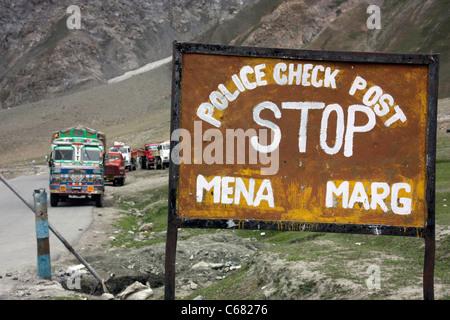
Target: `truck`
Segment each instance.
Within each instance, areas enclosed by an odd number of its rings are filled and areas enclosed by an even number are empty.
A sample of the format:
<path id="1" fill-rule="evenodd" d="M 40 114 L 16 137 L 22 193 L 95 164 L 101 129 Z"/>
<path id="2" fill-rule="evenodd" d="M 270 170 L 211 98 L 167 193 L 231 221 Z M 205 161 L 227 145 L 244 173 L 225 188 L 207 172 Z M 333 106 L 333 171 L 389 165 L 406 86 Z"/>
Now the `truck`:
<path id="1" fill-rule="evenodd" d="M 143 151 L 143 155 L 141 155 L 141 168 L 144 169 L 149 169 L 153 168 L 155 169 L 159 168 L 160 169 L 164 169 L 163 162 L 161 155 L 161 145 L 157 143 L 146 144 Z"/>
<path id="2" fill-rule="evenodd" d="M 82 126 L 77 126 L 54 132 L 52 137 L 50 154 L 46 158 L 49 168 L 50 202 L 52 207 L 57 206 L 59 201 L 65 201 L 74 196 L 83 197 L 88 200 L 94 200 L 97 207 L 103 206 L 104 184 L 104 154 L 106 143 L 106 137 L 104 133 Z"/>
<path id="3" fill-rule="evenodd" d="M 168 140 L 166 141 L 161 143 L 161 149 L 160 151 L 162 160 L 163 170 L 165 167 L 169 167 L 170 159 L 170 141 Z"/>
<path id="4" fill-rule="evenodd" d="M 125 185 L 126 173 L 125 166 L 123 157 L 120 152 L 115 152 L 111 151 L 106 154 L 105 160 L 105 181 L 112 181 L 114 186 L 118 185 L 121 186 Z"/>
<path id="5" fill-rule="evenodd" d="M 132 150 L 129 146 L 125 146 L 123 142 L 114 142 L 113 146 L 108 150 L 111 152 L 119 152 L 122 154 L 125 164 L 125 168 L 129 170 L 130 171 L 132 170 L 136 170 L 137 166 L 137 158 L 136 153 L 132 151 Z"/>

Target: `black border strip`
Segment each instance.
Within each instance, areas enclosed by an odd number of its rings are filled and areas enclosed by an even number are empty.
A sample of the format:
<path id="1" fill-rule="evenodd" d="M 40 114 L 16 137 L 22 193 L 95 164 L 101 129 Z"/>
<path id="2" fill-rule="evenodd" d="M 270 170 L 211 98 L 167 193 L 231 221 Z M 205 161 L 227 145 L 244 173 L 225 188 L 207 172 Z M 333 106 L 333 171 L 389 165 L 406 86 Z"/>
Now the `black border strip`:
<path id="1" fill-rule="evenodd" d="M 183 218 L 178 220 L 180 221 L 179 227 L 196 228 L 238 229 L 245 229 L 267 231 L 265 230 L 284 231 L 317 232 L 344 233 L 362 234 L 385 235 L 398 235 L 416 237 L 423 237 L 424 228 L 387 226 L 383 225 L 369 225 L 347 224 L 317 223 L 302 222 L 280 221 L 241 220 L 229 219 L 197 219 Z"/>

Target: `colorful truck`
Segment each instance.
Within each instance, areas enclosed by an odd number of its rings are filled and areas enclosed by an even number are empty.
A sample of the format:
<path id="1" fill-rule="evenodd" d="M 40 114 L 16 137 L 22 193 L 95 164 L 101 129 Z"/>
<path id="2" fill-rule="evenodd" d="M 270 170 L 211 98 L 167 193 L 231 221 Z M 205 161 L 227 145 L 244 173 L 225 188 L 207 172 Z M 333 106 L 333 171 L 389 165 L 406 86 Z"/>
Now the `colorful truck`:
<path id="1" fill-rule="evenodd" d="M 120 152 L 115 152 L 109 151 L 105 158 L 105 181 L 112 181 L 114 186 L 118 185 L 121 186 L 125 185 L 126 173 L 123 156 Z"/>
<path id="2" fill-rule="evenodd" d="M 72 196 L 84 196 L 85 199 L 94 200 L 97 207 L 103 206 L 104 184 L 104 154 L 106 142 L 106 138 L 105 134 L 83 126 L 78 126 L 55 132 L 52 136 L 51 151 L 47 159 L 50 170 L 49 178 L 50 190 L 50 200 L 52 208 L 57 206 L 59 201 L 65 201 Z"/>

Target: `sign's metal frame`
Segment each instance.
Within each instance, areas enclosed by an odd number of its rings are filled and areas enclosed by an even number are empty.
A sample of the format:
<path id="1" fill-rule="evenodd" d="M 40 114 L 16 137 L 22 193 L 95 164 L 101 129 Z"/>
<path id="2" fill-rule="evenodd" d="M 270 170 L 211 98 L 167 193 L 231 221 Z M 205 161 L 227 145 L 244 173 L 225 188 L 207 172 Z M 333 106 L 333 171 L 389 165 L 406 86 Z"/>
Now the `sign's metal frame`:
<path id="1" fill-rule="evenodd" d="M 169 172 L 169 188 L 168 223 L 166 249 L 166 299 L 174 299 L 175 256 L 177 237 L 177 229 L 182 227 L 193 228 L 209 228 L 270 230 L 289 231 L 305 231 L 385 235 L 421 237 L 425 239 L 424 288 L 424 299 L 433 299 L 433 284 L 435 239 L 435 176 L 438 82 L 439 54 L 406 54 L 372 53 L 338 52 L 251 47 L 174 42 L 173 49 L 172 107 L 171 112 L 171 133 L 180 128 L 181 110 L 181 96 L 183 61 L 183 55 L 191 53 L 213 55 L 223 55 L 262 58 L 270 58 L 338 62 L 346 62 L 423 65 L 428 65 L 428 79 L 426 169 L 427 174 L 426 191 L 426 200 L 428 213 L 425 227 L 409 227 L 378 225 L 344 224 L 316 223 L 279 221 L 206 219 L 180 218 L 177 214 L 177 200 L 179 177 L 179 166 L 171 162 Z M 171 140 L 171 151 L 176 143 Z"/>

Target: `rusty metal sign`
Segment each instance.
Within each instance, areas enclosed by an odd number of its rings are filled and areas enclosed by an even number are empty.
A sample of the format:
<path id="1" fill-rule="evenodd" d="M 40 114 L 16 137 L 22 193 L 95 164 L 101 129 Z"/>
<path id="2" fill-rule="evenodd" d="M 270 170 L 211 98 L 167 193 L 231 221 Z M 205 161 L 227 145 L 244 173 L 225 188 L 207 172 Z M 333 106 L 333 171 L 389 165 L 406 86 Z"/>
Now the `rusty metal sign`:
<path id="1" fill-rule="evenodd" d="M 387 55 L 273 50 L 179 44 L 175 47 L 178 54 L 175 90 L 172 125 L 172 156 L 174 172 L 170 180 L 176 188 L 176 217 L 186 225 L 195 224 L 242 228 L 262 227 L 261 222 L 269 222 L 271 230 L 309 230 L 423 236 L 430 213 L 427 192 L 432 187 L 430 171 L 434 159 L 432 129 L 436 106 L 430 105 L 430 56 L 412 55 Z"/>
<path id="2" fill-rule="evenodd" d="M 207 45 L 188 43 L 174 43 L 174 62 L 171 137 L 171 161 L 169 187 L 169 227 L 235 228 L 356 233 L 426 237 L 434 237 L 434 193 L 438 55 L 412 55 L 310 51 Z"/>

